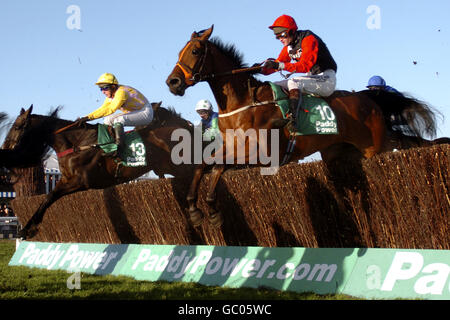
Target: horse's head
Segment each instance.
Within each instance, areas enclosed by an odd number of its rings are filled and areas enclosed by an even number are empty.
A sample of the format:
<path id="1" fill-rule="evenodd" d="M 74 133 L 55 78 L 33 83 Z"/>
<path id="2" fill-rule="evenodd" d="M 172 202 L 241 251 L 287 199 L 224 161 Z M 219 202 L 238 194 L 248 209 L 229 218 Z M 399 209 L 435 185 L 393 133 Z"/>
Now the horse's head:
<path id="1" fill-rule="evenodd" d="M 60 106 L 51 112 L 49 116 L 36 115 L 32 115 L 33 105 L 27 110 L 22 109 L 19 115 L 14 122 L 9 131 L 6 137 L 2 149 L 13 150 L 16 156 L 21 158 L 13 167 L 19 166 L 24 167 L 28 167 L 38 165 L 44 156 L 48 153 L 54 134 L 54 124 L 56 120 L 59 120 L 57 116 Z"/>
<path id="2" fill-rule="evenodd" d="M 194 85 L 201 80 L 202 76 L 208 70 L 205 70 L 205 64 L 207 53 L 207 42 L 213 31 L 213 25 L 210 28 L 199 32 L 193 32 L 190 40 L 180 52 L 178 62 L 171 73 L 166 80 L 166 84 L 168 85 L 171 92 L 176 95 L 183 96 L 185 92 L 186 88 Z"/>
<path id="3" fill-rule="evenodd" d="M 29 109 L 25 111 L 22 107 L 20 114 L 16 119 L 10 129 L 5 139 L 4 143 L 2 147 L 4 149 L 14 149 L 19 145 L 30 126 L 31 119 L 30 116 L 32 112 L 33 106 L 32 104 Z"/>

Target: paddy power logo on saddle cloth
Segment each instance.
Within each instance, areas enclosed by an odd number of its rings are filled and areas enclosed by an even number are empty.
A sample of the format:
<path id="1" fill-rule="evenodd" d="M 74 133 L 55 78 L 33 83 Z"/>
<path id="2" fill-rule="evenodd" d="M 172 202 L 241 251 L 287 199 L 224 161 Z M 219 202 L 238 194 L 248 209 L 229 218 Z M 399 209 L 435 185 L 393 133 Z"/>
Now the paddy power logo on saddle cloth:
<path id="1" fill-rule="evenodd" d="M 151 245 L 120 245 L 28 242 L 24 241 L 18 247 L 9 264 L 11 266 L 24 266 L 55 270 L 66 270 L 70 272 L 83 272 L 102 275 L 108 274 L 129 276 L 139 280 L 158 281 L 156 280 L 191 282 L 197 282 L 205 285 L 258 288 L 262 286 L 279 290 L 325 294 L 342 293 L 357 297 L 391 299 L 401 298 L 410 299 L 450 299 L 450 250 L 412 250 L 345 248 L 285 248 L 197 246 Z"/>

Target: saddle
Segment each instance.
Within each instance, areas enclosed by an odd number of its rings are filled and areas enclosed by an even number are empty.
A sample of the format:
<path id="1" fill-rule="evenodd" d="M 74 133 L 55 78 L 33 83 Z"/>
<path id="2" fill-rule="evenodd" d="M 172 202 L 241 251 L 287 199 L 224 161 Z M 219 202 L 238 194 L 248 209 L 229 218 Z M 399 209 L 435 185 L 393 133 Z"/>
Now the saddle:
<path id="1" fill-rule="evenodd" d="M 296 122 L 295 135 L 335 134 L 338 133 L 337 123 L 335 115 L 332 109 L 324 99 L 315 95 L 302 93 L 301 105 L 296 109 Z M 273 92 L 273 97 L 276 105 L 279 107 L 284 120 L 289 112 L 289 100 L 288 93 L 280 86 L 269 81 Z"/>
<path id="2" fill-rule="evenodd" d="M 115 141 L 114 129 L 110 126 L 98 124 L 98 144 L 105 154 L 106 155 L 113 155 L 116 153 L 120 163 L 124 166 L 135 167 L 147 165 L 146 152 L 145 145 L 139 133 L 135 130 L 125 132 L 125 148 L 117 154 L 117 145 Z"/>

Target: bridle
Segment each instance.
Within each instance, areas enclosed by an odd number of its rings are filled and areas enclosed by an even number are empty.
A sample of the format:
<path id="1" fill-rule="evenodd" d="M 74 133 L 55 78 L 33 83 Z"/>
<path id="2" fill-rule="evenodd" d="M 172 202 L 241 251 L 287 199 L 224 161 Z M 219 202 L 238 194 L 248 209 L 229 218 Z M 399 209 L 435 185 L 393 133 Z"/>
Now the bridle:
<path id="1" fill-rule="evenodd" d="M 11 150 L 11 146 L 13 144 L 12 149 L 21 144 L 22 141 L 24 136 L 30 125 L 30 119 L 27 118 L 25 122 L 22 126 L 18 126 L 14 123 L 11 128 L 11 130 L 15 130 L 19 131 L 20 129 L 20 133 L 19 136 L 15 139 L 14 144 L 12 142 L 13 139 L 8 134 L 5 139 L 4 144 L 5 145 L 9 147 Z"/>
<path id="2" fill-rule="evenodd" d="M 196 83 L 222 76 L 232 75 L 247 72 L 259 72 L 262 68 L 262 64 L 248 68 L 236 69 L 216 74 L 212 73 L 208 74 L 202 74 L 204 68 L 209 46 L 209 41 L 206 41 L 203 56 L 195 63 L 194 68 L 189 67 L 182 61 L 183 57 L 192 41 L 201 41 L 196 39 L 191 39 L 186 45 L 181 52 L 177 63 L 176 64 L 182 71 L 186 80 L 192 82 L 188 85 L 195 85 Z M 276 101 L 272 100 L 252 104 L 224 114 L 223 113 L 219 114 L 219 118 L 228 117 L 249 109 L 253 107 L 263 106 L 271 104 Z M 285 155 L 282 162 L 282 165 L 286 164 L 289 160 L 296 144 L 296 135 L 291 133 Z M 200 64 L 198 72 L 194 72 L 195 68 Z M 197 36 L 202 33 L 201 32 L 196 34 Z"/>
<path id="3" fill-rule="evenodd" d="M 232 75 L 240 73 L 249 72 L 256 72 L 261 70 L 262 66 L 256 66 L 247 68 L 235 69 L 229 71 L 218 73 L 214 73 L 204 74 L 203 71 L 205 67 L 206 58 L 208 54 L 210 42 L 206 41 L 205 45 L 205 49 L 203 54 L 199 60 L 198 59 L 193 68 L 189 67 L 182 61 L 183 57 L 192 41 L 201 41 L 196 39 L 193 39 L 188 42 L 181 52 L 178 60 L 176 64 L 181 70 L 184 75 L 186 80 L 192 82 L 188 85 L 195 85 L 196 83 L 206 81 L 215 78 L 223 76 Z M 193 71 L 199 66 L 200 65 L 197 72 Z"/>
<path id="4" fill-rule="evenodd" d="M 198 59 L 193 68 L 186 65 L 182 60 L 185 53 L 192 41 L 201 41 L 194 39 L 188 42 L 181 52 L 178 62 L 176 64 L 182 71 L 185 77 L 185 79 L 192 82 L 191 84 L 195 84 L 206 80 L 212 76 L 210 75 L 206 76 L 202 74 L 205 64 L 206 57 L 208 52 L 208 47 L 209 42 L 207 41 L 205 45 L 205 49 L 203 54 L 199 60 Z M 198 72 L 194 72 L 198 65 L 200 65 Z"/>

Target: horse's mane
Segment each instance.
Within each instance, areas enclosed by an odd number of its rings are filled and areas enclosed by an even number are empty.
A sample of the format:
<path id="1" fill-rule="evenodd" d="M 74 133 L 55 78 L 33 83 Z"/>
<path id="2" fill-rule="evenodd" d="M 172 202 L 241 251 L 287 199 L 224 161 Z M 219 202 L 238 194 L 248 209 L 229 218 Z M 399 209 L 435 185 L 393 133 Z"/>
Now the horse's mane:
<path id="1" fill-rule="evenodd" d="M 63 106 L 59 106 L 55 108 L 53 108 L 49 111 L 47 115 L 32 114 L 30 115 L 31 117 L 41 119 L 46 122 L 54 122 L 54 120 L 61 120 L 69 122 L 69 120 L 64 120 L 59 118 L 59 112 L 61 111 L 62 107 Z"/>
<path id="2" fill-rule="evenodd" d="M 49 139 L 52 139 L 54 131 L 52 124 L 53 124 L 55 120 L 63 121 L 67 121 L 67 124 L 71 122 L 67 120 L 63 120 L 59 118 L 59 113 L 63 106 L 59 106 L 55 108 L 52 108 L 48 113 L 48 115 L 44 115 L 32 114 L 30 116 L 36 119 L 41 119 L 42 123 L 39 129 L 34 130 L 33 137 L 33 149 L 36 150 L 35 158 L 44 159 L 48 158 L 50 154 L 51 149 L 49 145 Z"/>
<path id="3" fill-rule="evenodd" d="M 159 127 L 163 127 L 178 126 L 188 129 L 192 128 L 190 122 L 182 117 L 180 113 L 177 112 L 175 108 L 170 106 L 167 109 L 163 107 L 158 107 L 154 114 L 154 120 L 149 125 L 151 129 Z"/>
<path id="4" fill-rule="evenodd" d="M 233 62 L 234 68 L 238 69 L 247 68 L 248 64 L 244 63 L 244 57 L 242 53 L 238 51 L 238 50 L 234 44 L 229 43 L 225 44 L 221 39 L 217 37 L 214 37 L 209 40 L 214 46 Z M 246 73 L 251 78 L 255 80 L 259 83 L 260 81 L 256 79 L 252 74 Z"/>
<path id="5" fill-rule="evenodd" d="M 174 107 L 170 106 L 166 109 L 170 113 L 172 117 L 182 121 L 186 121 L 185 120 L 181 115 L 181 113 L 178 113 Z"/>
<path id="6" fill-rule="evenodd" d="M 243 54 L 237 50 L 237 49 L 234 44 L 229 43 L 225 44 L 220 38 L 216 37 L 213 38 L 209 41 L 216 46 L 222 53 L 232 60 L 232 61 L 236 68 L 244 68 L 248 66 L 248 65 L 243 62 Z"/>

